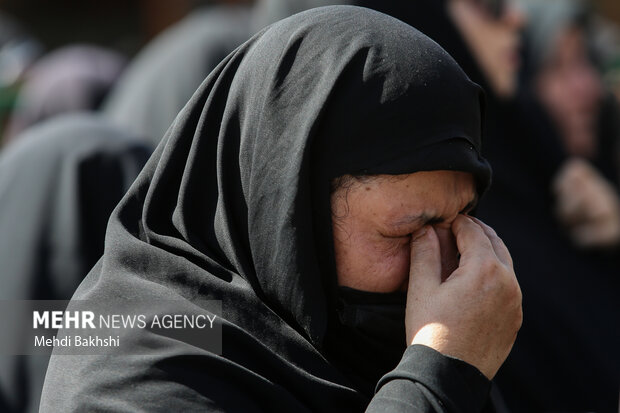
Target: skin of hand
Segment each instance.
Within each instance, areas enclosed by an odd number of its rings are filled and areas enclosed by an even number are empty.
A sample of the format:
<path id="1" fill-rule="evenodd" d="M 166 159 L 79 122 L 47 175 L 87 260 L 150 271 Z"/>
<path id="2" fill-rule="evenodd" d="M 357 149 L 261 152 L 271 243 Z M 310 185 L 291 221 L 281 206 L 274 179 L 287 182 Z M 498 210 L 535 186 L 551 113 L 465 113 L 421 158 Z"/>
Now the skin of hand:
<path id="1" fill-rule="evenodd" d="M 577 158 L 571 158 L 564 164 L 554 179 L 551 189 L 556 197 L 556 215 L 560 221 L 568 230 L 569 234 L 576 245 L 583 248 L 603 248 L 612 247 L 620 244 L 620 201 L 618 193 L 608 181 L 592 166 L 587 161 Z"/>
<path id="2" fill-rule="evenodd" d="M 509 353 L 522 320 L 521 295 L 507 248 L 490 227 L 466 215 L 477 202 L 474 177 L 469 173 L 452 171 L 426 171 L 403 175 L 383 175 L 361 178 L 348 177 L 332 194 L 332 224 L 337 273 L 339 285 L 364 291 L 379 292 L 407 291 L 406 323 L 407 344 L 424 344 L 446 355 L 459 358 L 473 365 L 489 378 L 493 377 Z"/>
<path id="3" fill-rule="evenodd" d="M 493 229 L 472 217 L 460 215 L 451 224 L 460 256 L 458 267 L 443 282 L 440 244 L 435 229 L 428 225 L 412 236 L 409 284 L 407 297 L 406 326 L 408 344 L 424 344 L 444 354 L 458 358 L 478 368 L 487 378 L 492 379 L 510 352 L 522 322 L 521 291 L 514 272 L 511 257 L 506 247 Z"/>

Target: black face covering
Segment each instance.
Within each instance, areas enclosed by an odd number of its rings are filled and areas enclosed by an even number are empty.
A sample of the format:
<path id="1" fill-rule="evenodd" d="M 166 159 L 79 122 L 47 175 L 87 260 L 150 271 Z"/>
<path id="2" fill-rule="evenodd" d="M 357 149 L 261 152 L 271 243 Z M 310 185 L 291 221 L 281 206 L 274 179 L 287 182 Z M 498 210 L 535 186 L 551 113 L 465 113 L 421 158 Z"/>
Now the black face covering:
<path id="1" fill-rule="evenodd" d="M 387 340 L 398 342 L 400 348 L 404 343 L 404 327 L 406 296 L 405 292 L 381 293 L 375 293 L 357 290 L 346 287 L 339 287 L 337 308 L 338 318 L 341 324 L 358 331 L 370 341 L 381 341 L 385 339 L 386 333 L 401 330 L 403 334 L 399 334 L 398 341 L 389 336 Z"/>
<path id="2" fill-rule="evenodd" d="M 362 291 L 340 286 L 338 290 L 337 311 L 339 328 L 335 329 L 334 334 L 329 336 L 328 346 L 347 373 L 358 386 L 369 392 L 381 376 L 395 367 L 406 347 L 405 324 L 406 292 L 376 293 Z"/>
<path id="3" fill-rule="evenodd" d="M 348 367 L 366 362 L 354 351 L 352 360 L 344 360 L 327 349 L 338 333 L 337 288 L 331 226 L 330 183 L 334 177 L 356 172 L 399 174 L 433 170 L 455 170 L 473 173 L 481 193 L 489 183 L 490 167 L 479 155 L 482 93 L 445 51 L 421 33 L 394 18 L 362 8 L 338 6 L 310 10 L 270 26 L 230 54 L 207 78 L 173 124 L 134 185 L 112 215 L 108 228 L 104 258 L 78 290 L 75 297 L 147 296 L 174 300 L 189 313 L 208 299 L 223 300 L 223 355 L 215 355 L 184 342 L 168 340 L 150 332 L 141 332 L 149 346 L 161 349 L 142 359 L 100 358 L 79 359 L 53 358 L 49 368 L 43 405 L 51 411 L 86 410 L 95 410 L 122 397 L 125 409 L 156 402 L 159 409 L 198 411 L 206 406 L 228 411 L 273 411 L 275 405 L 282 411 L 358 411 L 364 409 L 373 394 L 355 383 L 358 374 Z"/>

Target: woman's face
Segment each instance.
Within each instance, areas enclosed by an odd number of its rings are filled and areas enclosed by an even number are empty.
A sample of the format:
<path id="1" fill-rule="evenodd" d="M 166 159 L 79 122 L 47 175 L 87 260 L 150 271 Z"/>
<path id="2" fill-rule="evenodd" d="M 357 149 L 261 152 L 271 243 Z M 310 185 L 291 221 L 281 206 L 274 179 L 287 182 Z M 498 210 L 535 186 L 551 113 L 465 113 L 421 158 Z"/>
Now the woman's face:
<path id="1" fill-rule="evenodd" d="M 517 76 L 520 65 L 519 51 L 520 45 L 520 31 L 525 21 L 525 17 L 522 11 L 516 7 L 513 0 L 507 0 L 501 16 L 495 17 L 476 0 L 451 0 L 448 4 L 448 10 L 452 19 L 472 52 L 493 90 L 498 96 L 509 97 L 515 93 L 517 84 Z"/>
<path id="2" fill-rule="evenodd" d="M 353 178 L 346 184 L 333 192 L 331 199 L 335 256 L 339 285 L 365 291 L 384 292 L 405 291 L 408 284 L 410 260 L 410 242 L 412 234 L 426 225 L 433 225 L 439 238 L 442 258 L 442 276 L 444 280 L 458 265 L 457 251 L 451 225 L 458 214 L 466 213 L 475 206 L 477 199 L 473 177 L 470 173 L 449 171 L 432 171 L 401 175 L 381 175 L 359 179 Z"/>
<path id="3" fill-rule="evenodd" d="M 581 29 L 570 27 L 562 31 L 558 36 L 551 53 L 537 77 L 536 82 L 536 93 L 560 128 L 566 148 L 571 155 L 587 157 L 593 157 L 596 149 L 595 131 L 599 105 L 602 94 L 602 86 L 600 78 L 589 58 L 585 38 L 585 34 Z"/>

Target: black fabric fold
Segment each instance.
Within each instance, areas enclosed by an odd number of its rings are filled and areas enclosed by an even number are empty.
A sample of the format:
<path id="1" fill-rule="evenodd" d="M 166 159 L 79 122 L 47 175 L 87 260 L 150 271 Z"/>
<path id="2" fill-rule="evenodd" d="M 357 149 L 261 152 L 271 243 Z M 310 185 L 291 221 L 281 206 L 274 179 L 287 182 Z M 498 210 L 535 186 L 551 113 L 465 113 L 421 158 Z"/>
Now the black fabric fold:
<path id="1" fill-rule="evenodd" d="M 376 389 L 377 396 L 372 401 L 367 411 L 381 411 L 382 404 L 388 408 L 391 402 L 384 400 L 396 397 L 401 398 L 403 394 L 411 396 L 409 400 L 401 400 L 403 405 L 421 412 L 439 411 L 452 412 L 480 412 L 485 408 L 491 387 L 491 383 L 479 370 L 467 363 L 455 358 L 445 356 L 429 347 L 421 345 L 411 345 L 405 352 L 401 361 L 397 367 L 379 380 Z M 421 394 L 428 395 L 428 399 L 418 396 Z M 437 403 L 432 395 L 443 402 Z"/>

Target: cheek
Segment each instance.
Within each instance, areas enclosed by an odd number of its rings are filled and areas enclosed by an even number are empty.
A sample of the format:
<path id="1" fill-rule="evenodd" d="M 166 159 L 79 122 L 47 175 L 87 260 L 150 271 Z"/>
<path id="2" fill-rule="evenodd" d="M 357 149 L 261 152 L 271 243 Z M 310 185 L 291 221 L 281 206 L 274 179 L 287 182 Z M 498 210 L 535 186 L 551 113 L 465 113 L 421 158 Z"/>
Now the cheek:
<path id="1" fill-rule="evenodd" d="M 381 240 L 358 240 L 350 239 L 348 243 L 341 243 L 336 249 L 336 259 L 339 285 L 366 291 L 379 292 L 392 292 L 403 289 L 408 281 L 410 254 L 409 242 L 404 240 L 385 239 Z"/>
<path id="2" fill-rule="evenodd" d="M 397 245 L 389 247 L 387 251 L 379 251 L 376 257 L 375 265 L 376 279 L 381 280 L 383 288 L 379 291 L 387 292 L 391 292 L 399 290 L 406 290 L 408 282 L 410 265 L 410 245 L 408 240 L 399 242 Z"/>

